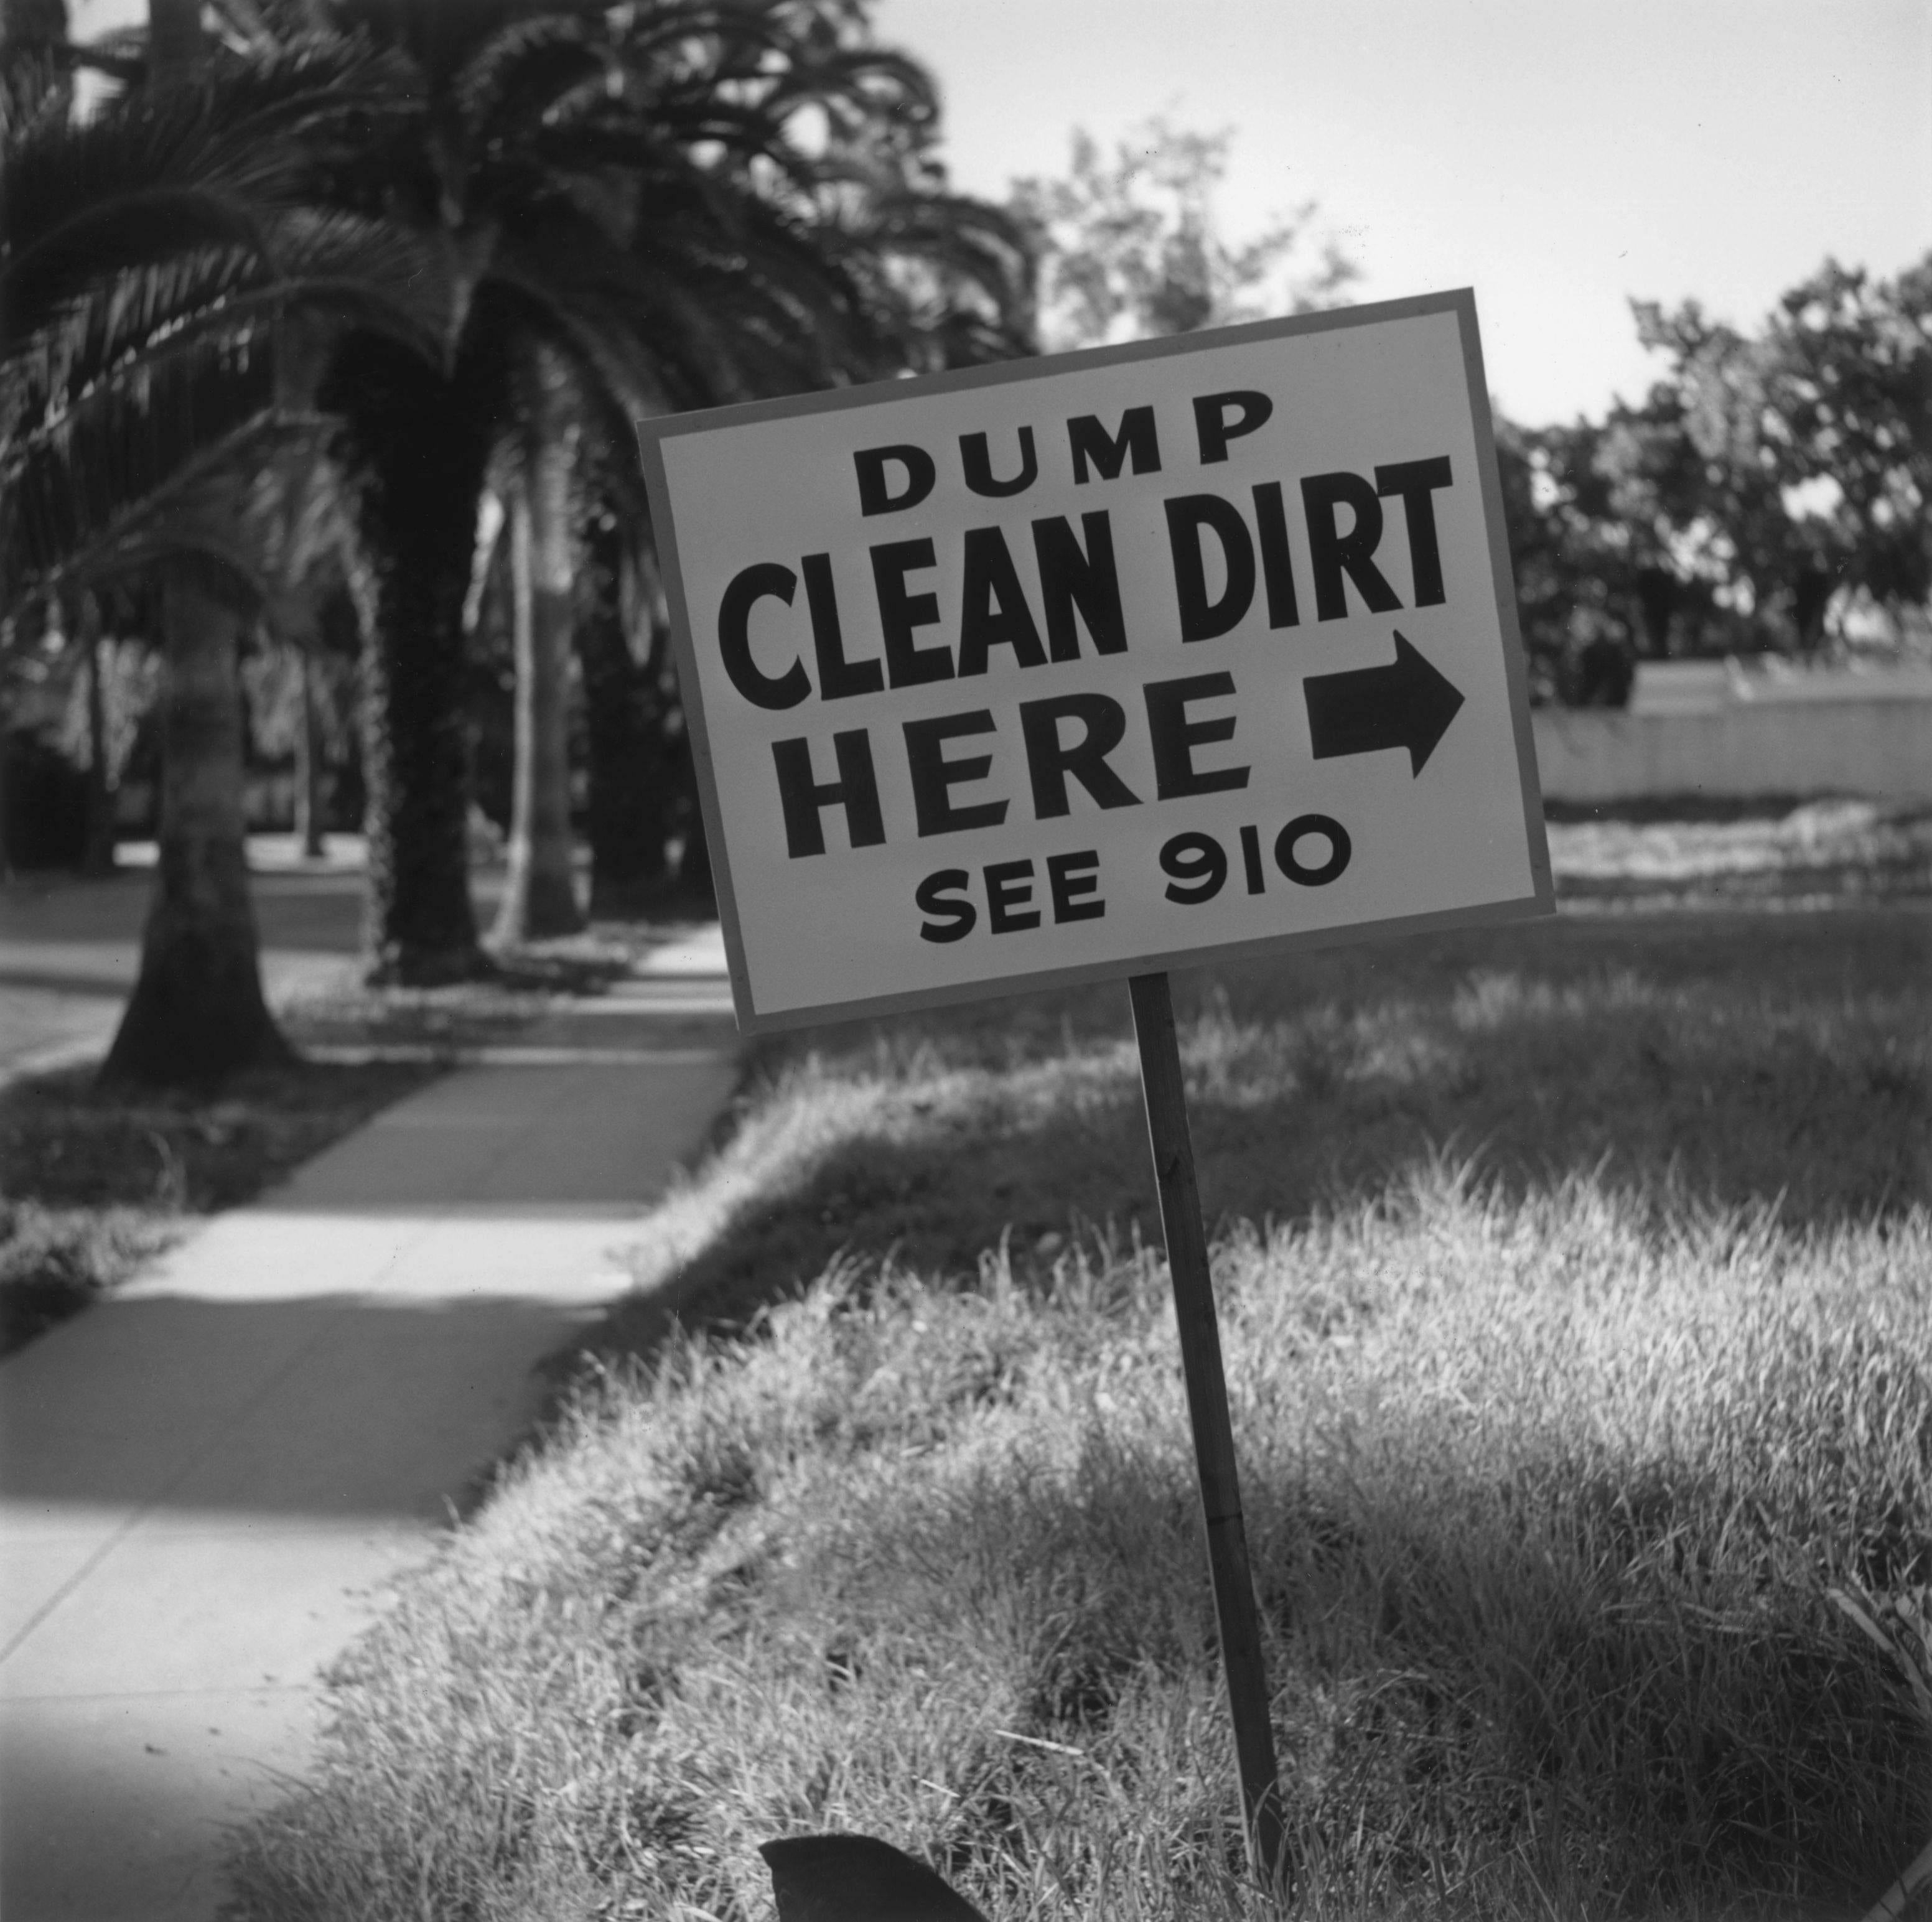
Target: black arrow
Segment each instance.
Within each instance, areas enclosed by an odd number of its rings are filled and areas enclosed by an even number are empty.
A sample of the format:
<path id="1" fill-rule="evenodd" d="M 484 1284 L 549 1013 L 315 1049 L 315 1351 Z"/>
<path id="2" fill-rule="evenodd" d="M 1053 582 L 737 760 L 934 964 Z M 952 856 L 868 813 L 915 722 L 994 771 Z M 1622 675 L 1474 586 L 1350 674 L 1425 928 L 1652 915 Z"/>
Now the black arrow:
<path id="1" fill-rule="evenodd" d="M 1390 665 L 1309 677 L 1304 686 L 1313 755 L 1316 760 L 1405 747 L 1411 755 L 1412 777 L 1420 772 L 1463 703 L 1464 695 L 1396 630 L 1394 662 Z"/>

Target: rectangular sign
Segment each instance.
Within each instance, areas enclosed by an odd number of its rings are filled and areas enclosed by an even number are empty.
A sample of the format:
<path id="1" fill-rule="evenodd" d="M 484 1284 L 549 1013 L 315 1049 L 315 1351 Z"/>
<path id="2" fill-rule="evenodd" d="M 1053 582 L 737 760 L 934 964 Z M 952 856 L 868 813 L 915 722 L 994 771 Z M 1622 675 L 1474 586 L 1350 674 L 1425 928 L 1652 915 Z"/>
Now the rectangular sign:
<path id="1" fill-rule="evenodd" d="M 1461 292 L 678 417 L 640 429 L 742 1027 L 762 1030 L 1240 956 L 1278 945 L 1550 911 L 1551 886 L 1473 296 Z"/>

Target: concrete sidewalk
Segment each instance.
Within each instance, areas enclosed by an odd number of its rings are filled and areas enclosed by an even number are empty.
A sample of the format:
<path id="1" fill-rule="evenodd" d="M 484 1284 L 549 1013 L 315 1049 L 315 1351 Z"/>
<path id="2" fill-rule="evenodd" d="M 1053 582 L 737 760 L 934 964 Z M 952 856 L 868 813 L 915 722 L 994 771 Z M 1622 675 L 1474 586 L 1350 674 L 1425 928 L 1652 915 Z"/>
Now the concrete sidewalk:
<path id="1" fill-rule="evenodd" d="M 316 1675 L 381 1605 L 387 1583 L 427 1555 L 449 1511 L 517 1435 L 537 1405 L 532 1368 L 623 1285 L 608 1261 L 680 1162 L 693 1156 L 732 1084 L 734 1043 L 716 943 L 700 941 L 590 1016 L 557 1016 L 485 1065 L 458 1072 L 387 1111 L 254 1206 L 217 1218 L 112 1302 L 53 1330 L 0 1368 L 0 1915 L 14 1922 L 212 1922 L 219 1901 L 221 1830 L 268 1801 L 309 1755 L 320 1697 Z"/>

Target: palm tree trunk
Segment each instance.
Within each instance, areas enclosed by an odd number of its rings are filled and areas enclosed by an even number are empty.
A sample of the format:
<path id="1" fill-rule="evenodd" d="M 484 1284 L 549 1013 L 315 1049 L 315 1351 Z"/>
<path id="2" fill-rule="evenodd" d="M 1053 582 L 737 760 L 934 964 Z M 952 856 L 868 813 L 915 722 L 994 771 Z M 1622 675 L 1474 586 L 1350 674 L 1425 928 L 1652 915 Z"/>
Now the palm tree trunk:
<path id="1" fill-rule="evenodd" d="M 368 796 L 364 951 L 370 979 L 422 984 L 466 978 L 483 966 L 468 882 L 466 752 L 464 733 L 462 589 L 466 583 L 468 534 L 462 540 L 463 571 L 454 572 L 451 532 L 428 515 L 410 516 L 403 550 L 374 561 L 376 602 L 364 663 L 364 760 Z"/>
<path id="2" fill-rule="evenodd" d="M 240 617 L 202 590 L 188 570 L 178 562 L 165 565 L 159 585 L 164 657 L 160 846 L 137 980 L 100 1076 L 104 1084 L 206 1086 L 243 1068 L 296 1059 L 269 1012 L 262 991 L 245 847 L 244 746 L 238 670 Z M 206 58 L 198 0 L 150 0 L 151 85 L 158 87 L 190 80 Z"/>
<path id="3" fill-rule="evenodd" d="M 702 814 L 694 796 L 688 815 L 686 838 L 680 856 L 677 880 L 678 892 L 686 906 L 712 915 L 716 912 L 716 886 L 713 868 Z"/>
<path id="4" fill-rule="evenodd" d="M 620 538 L 608 511 L 592 517 L 579 572 L 575 640 L 584 686 L 587 754 L 587 826 L 591 858 L 592 915 L 618 918 L 656 905 L 667 890 L 667 846 L 672 826 L 672 796 L 663 745 L 665 703 L 656 685 L 657 646 L 642 666 L 632 656 L 621 605 Z"/>
<path id="5" fill-rule="evenodd" d="M 326 853 L 322 828 L 324 760 L 312 649 L 317 637 L 311 632 L 295 645 L 298 712 L 295 739 L 296 754 L 293 800 L 295 833 L 303 859 L 322 859 Z"/>
<path id="6" fill-rule="evenodd" d="M 86 831 L 81 866 L 83 874 L 94 877 L 112 873 L 116 863 L 114 790 L 106 728 L 98 602 L 92 592 L 83 591 L 79 602 L 78 637 L 86 658 L 88 749 Z"/>
<path id="7" fill-rule="evenodd" d="M 515 754 L 508 882 L 494 936 L 498 942 L 514 942 L 573 932 L 584 925 L 574 883 L 568 739 L 568 701 L 572 627 L 572 559 L 569 442 L 562 434 L 540 431 L 551 424 L 542 420 L 509 504 L 515 672 Z"/>
<path id="8" fill-rule="evenodd" d="M 243 745 L 237 661 L 241 619 L 206 594 L 176 564 L 161 584 L 166 657 L 162 701 L 161 820 L 158 868 L 144 934 L 138 980 L 100 1075 L 104 1084 L 205 1086 L 244 1067 L 286 1062 L 294 1057 L 266 1006 L 259 966 L 259 941 L 248 880 L 243 814 Z"/>
<path id="9" fill-rule="evenodd" d="M 466 651 L 463 622 L 490 427 L 472 394 L 421 364 L 404 348 L 359 336 L 340 355 L 319 402 L 348 415 L 359 484 L 356 493 L 366 565 L 358 579 L 364 634 L 362 698 L 368 853 L 363 946 L 370 979 L 419 984 L 466 978 L 485 970 L 469 887 L 467 829 L 469 789 L 465 715 Z"/>

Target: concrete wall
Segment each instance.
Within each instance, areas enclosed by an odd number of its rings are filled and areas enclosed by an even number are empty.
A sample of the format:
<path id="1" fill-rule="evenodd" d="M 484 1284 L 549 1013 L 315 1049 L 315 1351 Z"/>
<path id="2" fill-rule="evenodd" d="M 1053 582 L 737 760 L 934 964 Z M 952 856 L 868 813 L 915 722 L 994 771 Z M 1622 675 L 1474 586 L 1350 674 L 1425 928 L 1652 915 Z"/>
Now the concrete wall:
<path id="1" fill-rule="evenodd" d="M 1606 710 L 1538 709 L 1532 715 L 1543 793 L 1551 800 L 1586 802 L 1694 794 L 1726 798 L 1835 793 L 1932 802 L 1932 698 L 1898 695 L 1802 701 L 1738 701 L 1700 712 L 1636 713 Z"/>

